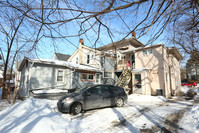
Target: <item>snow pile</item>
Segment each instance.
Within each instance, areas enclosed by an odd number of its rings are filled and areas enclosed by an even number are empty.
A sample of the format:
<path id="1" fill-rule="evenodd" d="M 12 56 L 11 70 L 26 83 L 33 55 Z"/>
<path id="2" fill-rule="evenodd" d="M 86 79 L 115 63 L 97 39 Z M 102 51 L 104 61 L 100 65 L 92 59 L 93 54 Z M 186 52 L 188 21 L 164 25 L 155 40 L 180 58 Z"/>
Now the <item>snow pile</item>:
<path id="1" fill-rule="evenodd" d="M 196 105 L 192 107 L 189 111 L 184 114 L 184 116 L 179 123 L 180 123 L 179 127 L 186 127 L 184 130 L 187 132 L 194 132 L 198 133 L 199 131 L 199 105 Z"/>
<path id="2" fill-rule="evenodd" d="M 149 103 L 147 104 L 153 103 L 164 102 L 169 100 L 163 96 L 155 96 L 145 95 L 137 94 L 133 94 L 128 97 L 128 101 L 139 103 Z"/>
<path id="3" fill-rule="evenodd" d="M 55 102 L 56 104 L 56 101 L 48 100 L 41 100 L 39 99 L 37 100 L 33 98 L 29 98 L 31 99 L 26 100 L 23 102 L 16 104 L 8 110 L 6 111 L 0 112 L 0 132 L 3 133 L 13 132 L 14 133 L 18 133 L 35 132 L 35 133 L 42 132 L 54 133 L 55 132 L 66 132 L 65 128 L 69 126 L 69 122 L 66 122 L 66 120 L 55 113 L 53 113 L 51 109 L 51 105 Z"/>
<path id="4" fill-rule="evenodd" d="M 33 93 L 35 94 L 48 93 L 67 93 L 69 91 L 67 90 L 55 89 L 51 89 L 49 90 L 34 90 Z"/>
<path id="5" fill-rule="evenodd" d="M 24 133 L 28 132 L 35 133 L 41 132 L 54 133 L 68 133 L 81 132 L 85 133 L 102 132 L 108 133 L 113 132 L 134 132 L 136 133 L 141 131 L 141 129 L 153 129 L 153 127 L 164 127 L 164 123 L 168 115 L 184 110 L 191 105 L 191 102 L 187 103 L 177 102 L 171 103 L 169 102 L 163 103 L 168 100 L 162 96 L 157 96 L 141 95 L 133 94 L 128 97 L 128 103 L 124 107 L 118 108 L 117 107 L 111 108 L 105 108 L 90 110 L 75 116 L 67 114 L 63 114 L 55 111 L 57 106 L 57 100 L 52 100 L 38 99 L 30 98 L 20 103 L 18 103 L 6 110 L 0 111 L 0 133 Z M 199 106 L 194 106 L 190 111 L 185 114 L 179 127 L 184 129 L 180 132 L 199 131 Z M 141 104 L 144 103 L 144 105 Z"/>

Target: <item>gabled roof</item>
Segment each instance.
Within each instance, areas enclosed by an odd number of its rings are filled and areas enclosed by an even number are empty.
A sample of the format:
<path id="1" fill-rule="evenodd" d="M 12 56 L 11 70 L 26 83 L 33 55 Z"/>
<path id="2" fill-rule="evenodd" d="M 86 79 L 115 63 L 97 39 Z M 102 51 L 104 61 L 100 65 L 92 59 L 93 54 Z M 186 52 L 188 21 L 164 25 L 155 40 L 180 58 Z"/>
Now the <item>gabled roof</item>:
<path id="1" fill-rule="evenodd" d="M 32 59 L 24 58 L 19 67 L 18 71 L 21 71 L 23 68 L 27 60 L 30 62 L 38 63 L 43 64 L 55 65 L 60 66 L 64 66 L 68 67 L 72 69 L 79 70 L 83 70 L 97 72 L 101 72 L 101 70 L 100 69 L 88 66 L 76 64 L 70 62 L 57 60 L 49 59 Z"/>
<path id="2" fill-rule="evenodd" d="M 144 45 L 134 37 L 130 37 L 132 38 L 125 39 L 112 43 L 106 45 L 101 47 L 97 48 L 97 50 L 102 50 L 110 48 L 116 46 L 116 47 L 120 45 L 129 44 L 136 47 L 143 47 Z"/>
<path id="3" fill-rule="evenodd" d="M 68 54 L 54 53 L 55 55 L 58 59 L 59 60 L 63 61 L 67 61 L 70 57 L 70 55 Z"/>

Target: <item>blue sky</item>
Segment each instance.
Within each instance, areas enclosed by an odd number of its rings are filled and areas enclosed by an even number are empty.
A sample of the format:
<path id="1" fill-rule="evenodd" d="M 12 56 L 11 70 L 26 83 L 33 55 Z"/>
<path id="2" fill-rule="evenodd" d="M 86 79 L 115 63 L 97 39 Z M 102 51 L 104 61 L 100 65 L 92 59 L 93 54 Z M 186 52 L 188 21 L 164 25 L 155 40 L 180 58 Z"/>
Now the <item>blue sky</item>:
<path id="1" fill-rule="evenodd" d="M 101 25 L 100 39 L 95 47 L 94 45 L 96 38 L 97 40 L 97 35 L 96 33 L 98 29 L 98 26 L 94 26 L 93 28 L 89 30 L 86 34 L 76 37 L 70 37 L 59 39 L 52 40 L 44 37 L 40 40 L 38 45 L 37 46 L 37 57 L 34 58 L 41 58 L 48 59 L 52 58 L 54 52 L 72 55 L 74 51 L 78 48 L 79 43 L 79 39 L 82 38 L 84 39 L 85 45 L 93 48 L 102 46 L 111 43 L 111 40 L 107 33 L 107 29 L 102 26 Z M 117 11 L 122 14 L 121 15 L 122 19 L 118 17 L 116 12 L 109 13 L 109 14 L 102 18 L 102 22 L 108 26 L 111 30 L 113 35 L 113 41 L 117 41 L 122 39 L 125 35 L 125 33 L 127 33 L 135 27 L 138 23 L 142 21 L 144 17 L 145 17 L 149 7 L 147 4 L 147 9 L 144 5 L 139 7 L 140 8 L 139 12 L 133 12 L 133 8 L 126 12 L 124 11 Z M 79 26 L 82 20 L 75 20 L 67 24 L 62 27 L 60 34 L 67 35 L 72 35 L 76 34 L 79 30 Z M 146 35 L 138 39 L 138 40 L 144 44 L 146 44 L 150 38 L 161 25 L 161 23 L 159 26 L 153 27 L 150 30 Z M 166 33 L 164 33 L 152 44 L 162 43 L 168 46 L 172 47 L 174 45 L 167 43 L 169 42 L 165 39 L 166 37 Z M 67 12 L 66 17 L 70 17 L 74 15 L 70 12 Z M 92 10 L 91 6 L 87 5 L 82 1 L 79 1 L 84 3 L 85 7 L 89 8 Z M 89 23 L 85 21 L 84 27 L 89 27 Z M 2 43 L 0 47 L 4 50 L 5 49 L 6 45 L 2 46 Z M 89 22 L 92 24 L 94 21 L 94 19 L 90 19 Z M 152 12 L 152 14 L 155 13 L 155 8 Z M 130 34 L 127 38 L 131 38 Z M 134 15 L 139 15 L 135 18 Z M 124 19 L 125 23 L 121 20 Z M 14 48 L 16 48 L 16 45 L 14 45 Z M 4 56 L 5 54 L 6 56 L 5 51 L 4 51 Z M 29 30 L 33 30 L 35 29 L 31 29 Z M 56 32 L 55 35 L 57 34 Z"/>

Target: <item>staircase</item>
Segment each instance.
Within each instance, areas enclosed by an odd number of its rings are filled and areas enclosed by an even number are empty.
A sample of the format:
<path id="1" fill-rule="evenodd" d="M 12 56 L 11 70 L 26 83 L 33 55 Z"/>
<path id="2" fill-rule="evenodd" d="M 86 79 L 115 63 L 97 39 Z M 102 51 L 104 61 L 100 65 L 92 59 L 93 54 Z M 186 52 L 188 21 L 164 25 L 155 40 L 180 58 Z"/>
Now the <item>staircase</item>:
<path id="1" fill-rule="evenodd" d="M 118 81 L 115 85 L 123 88 L 130 82 L 131 78 L 131 73 L 132 69 L 128 70 L 130 69 L 124 69 L 118 80 Z"/>

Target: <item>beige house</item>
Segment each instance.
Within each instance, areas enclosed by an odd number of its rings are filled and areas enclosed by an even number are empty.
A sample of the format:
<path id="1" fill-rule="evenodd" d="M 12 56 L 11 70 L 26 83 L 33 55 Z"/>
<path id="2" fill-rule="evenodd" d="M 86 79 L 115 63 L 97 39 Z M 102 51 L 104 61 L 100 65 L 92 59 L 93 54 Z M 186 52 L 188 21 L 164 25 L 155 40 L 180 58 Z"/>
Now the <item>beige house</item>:
<path id="1" fill-rule="evenodd" d="M 109 44 L 99 48 L 95 49 L 85 46 L 83 39 L 80 39 L 79 47 L 72 55 L 67 61 L 96 68 L 101 70 L 101 74 L 95 75 L 92 77 L 100 81 L 96 83 L 113 84 L 117 82 L 123 71 L 127 69 L 131 71 L 132 78 L 126 87 L 130 89 L 132 93 L 136 93 L 150 95 L 161 95 L 168 96 L 172 95 L 179 90 L 181 86 L 180 77 L 180 69 L 179 60 L 182 60 L 182 56 L 177 48 L 168 48 L 161 44 L 154 45 L 150 46 L 145 46 L 134 37 L 136 36 L 132 36 L 132 37 L 124 40 Z"/>
<path id="2" fill-rule="evenodd" d="M 148 95 L 164 95 L 168 97 L 168 96 L 173 95 L 176 91 L 180 90 L 181 85 L 180 76 L 180 67 L 179 62 L 182 58 L 182 57 L 177 48 L 168 48 L 166 47 L 162 44 L 158 44 L 152 46 L 142 47 L 135 49 L 128 50 L 126 53 L 124 50 L 123 54 L 127 53 L 126 54 L 126 56 L 130 56 L 134 55 L 135 58 L 134 61 L 132 72 L 132 86 L 133 93 L 140 93 Z"/>

